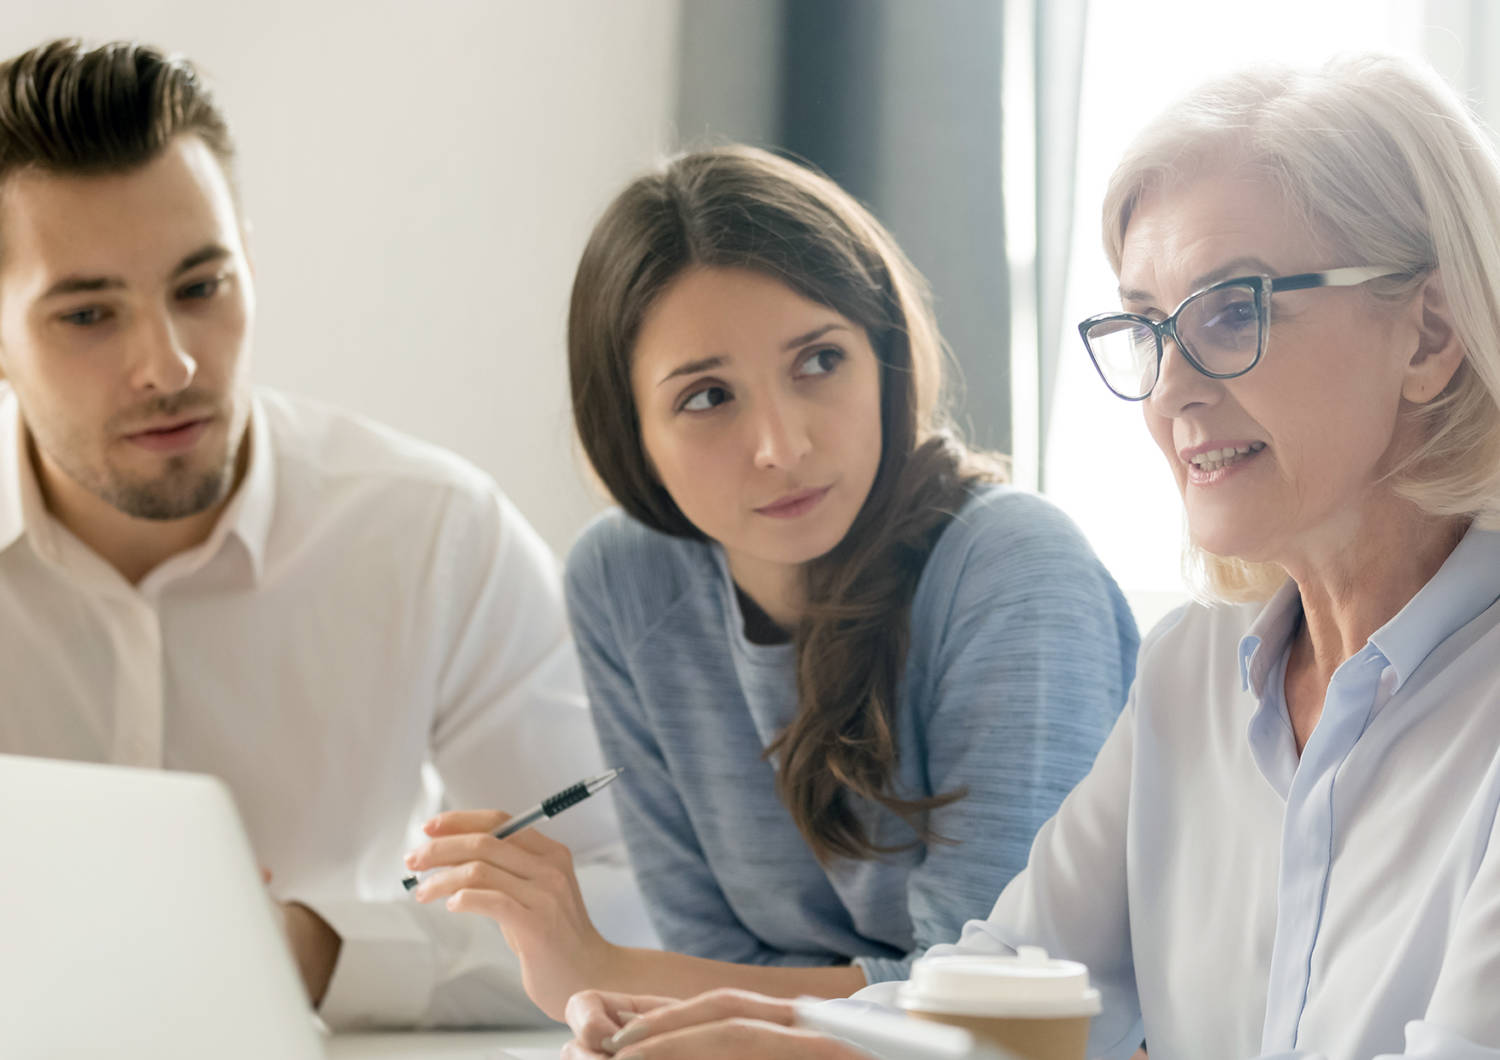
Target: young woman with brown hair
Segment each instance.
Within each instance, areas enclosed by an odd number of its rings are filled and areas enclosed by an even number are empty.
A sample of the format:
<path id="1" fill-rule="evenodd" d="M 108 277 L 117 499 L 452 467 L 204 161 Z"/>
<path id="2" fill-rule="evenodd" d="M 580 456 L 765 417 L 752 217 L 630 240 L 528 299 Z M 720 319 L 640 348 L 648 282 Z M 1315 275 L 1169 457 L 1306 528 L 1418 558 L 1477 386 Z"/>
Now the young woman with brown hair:
<path id="1" fill-rule="evenodd" d="M 781 994 L 844 995 L 871 982 L 903 977 L 911 957 L 987 912 L 994 896 L 1024 864 L 1032 836 L 1086 771 L 1123 704 L 1133 670 L 1137 633 L 1117 588 L 1067 518 L 1038 497 L 1001 485 L 996 463 L 966 449 L 943 420 L 940 338 L 921 279 L 876 219 L 827 178 L 765 152 L 736 146 L 687 155 L 629 185 L 600 219 L 576 273 L 568 346 L 576 423 L 588 458 L 620 507 L 588 527 L 568 559 L 568 602 L 606 760 L 627 769 L 616 788 L 632 860 L 668 953 L 613 947 L 588 925 L 561 847 L 531 832 L 501 842 L 483 834 L 500 822 L 496 813 L 450 814 L 434 822 L 413 867 L 463 866 L 427 881 L 418 897 L 493 916 L 518 952 L 533 999 L 557 1016 L 571 991 L 589 986 L 679 996 L 726 984 Z"/>

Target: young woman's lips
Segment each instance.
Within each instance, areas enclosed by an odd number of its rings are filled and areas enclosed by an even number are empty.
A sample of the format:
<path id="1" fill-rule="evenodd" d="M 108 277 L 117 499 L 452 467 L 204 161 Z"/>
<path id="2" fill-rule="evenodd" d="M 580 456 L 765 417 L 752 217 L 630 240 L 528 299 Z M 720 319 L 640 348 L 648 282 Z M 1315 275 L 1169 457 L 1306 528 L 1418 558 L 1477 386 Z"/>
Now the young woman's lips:
<path id="1" fill-rule="evenodd" d="M 127 435 L 127 440 L 139 447 L 155 453 L 175 454 L 189 450 L 199 441 L 212 422 L 212 416 L 180 422 L 163 429 L 154 429 Z"/>
<path id="2" fill-rule="evenodd" d="M 800 490 L 786 496 L 769 505 L 754 509 L 760 514 L 774 518 L 787 519 L 798 517 L 808 512 L 819 503 L 832 487 L 822 487 Z"/>

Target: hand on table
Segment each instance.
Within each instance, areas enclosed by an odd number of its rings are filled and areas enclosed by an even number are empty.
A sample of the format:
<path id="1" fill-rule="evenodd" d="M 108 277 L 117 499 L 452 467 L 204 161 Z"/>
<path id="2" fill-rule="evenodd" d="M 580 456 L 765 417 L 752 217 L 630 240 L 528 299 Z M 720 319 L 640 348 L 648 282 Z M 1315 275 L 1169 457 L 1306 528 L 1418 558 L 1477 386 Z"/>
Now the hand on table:
<path id="1" fill-rule="evenodd" d="M 696 1060 L 703 1057 L 730 1060 L 865 1060 L 866 1055 L 823 1035 L 796 1028 L 794 1003 L 739 990 L 721 989 L 684 1001 L 587 991 L 569 1000 L 566 1016 L 576 1039 L 562 1050 L 563 1060 Z"/>
<path id="2" fill-rule="evenodd" d="M 443 869 L 423 881 L 413 893 L 417 901 L 430 902 L 443 898 L 451 911 L 479 913 L 496 921 L 521 964 L 524 987 L 533 1001 L 551 1017 L 561 1020 L 568 997 L 591 984 L 605 979 L 604 970 L 619 952 L 598 933 L 587 913 L 567 847 L 528 828 L 502 840 L 492 836 L 510 817 L 498 811 L 454 811 L 439 815 L 423 827 L 432 839 L 406 856 L 406 866 L 413 871 Z"/>
<path id="3" fill-rule="evenodd" d="M 620 1032 L 625 1025 L 641 1015 L 661 1007 L 680 1003 L 675 999 L 643 995 L 622 994 L 595 990 L 585 990 L 570 997 L 566 1005 L 565 1018 L 576 1039 L 564 1052 L 564 1059 L 603 1057 L 603 1042 Z"/>

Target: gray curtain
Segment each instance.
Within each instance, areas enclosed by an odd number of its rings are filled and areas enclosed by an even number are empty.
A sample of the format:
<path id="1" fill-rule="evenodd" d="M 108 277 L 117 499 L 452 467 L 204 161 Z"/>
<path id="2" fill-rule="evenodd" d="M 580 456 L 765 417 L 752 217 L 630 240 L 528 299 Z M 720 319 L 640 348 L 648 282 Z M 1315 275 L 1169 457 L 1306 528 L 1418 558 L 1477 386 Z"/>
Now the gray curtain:
<path id="1" fill-rule="evenodd" d="M 1035 319 L 1051 322 L 1061 301 L 1072 193 L 1071 178 L 1077 66 L 1056 61 L 1057 43 L 1074 33 L 1082 50 L 1082 0 L 683 0 L 679 133 L 684 147 L 736 139 L 780 149 L 813 162 L 862 200 L 884 221 L 932 286 L 940 323 L 961 370 L 962 395 L 954 410 L 975 443 L 1007 451 L 1011 448 L 1011 356 L 1038 357 L 1038 350 L 1011 351 L 1012 287 L 1006 243 L 1006 213 L 1019 209 L 1034 211 L 1047 253 L 1021 266 L 1037 272 L 1016 290 L 1036 291 Z M 1038 92 L 1033 99 L 1006 101 L 1002 91 L 1007 3 L 1034 3 L 1036 78 L 1064 77 L 1071 90 Z M 1001 190 L 1003 125 L 1006 106 L 1034 107 L 1037 142 L 1038 203 L 1005 203 Z M 1043 387 L 1051 376 L 1042 364 Z"/>

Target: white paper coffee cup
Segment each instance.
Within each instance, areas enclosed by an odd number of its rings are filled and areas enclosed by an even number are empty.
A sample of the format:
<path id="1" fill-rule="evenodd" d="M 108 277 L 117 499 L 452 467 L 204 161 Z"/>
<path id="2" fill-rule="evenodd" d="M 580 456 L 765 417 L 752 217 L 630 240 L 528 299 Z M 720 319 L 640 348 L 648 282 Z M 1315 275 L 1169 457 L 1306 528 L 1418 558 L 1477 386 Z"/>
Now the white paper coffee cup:
<path id="1" fill-rule="evenodd" d="M 913 964 L 911 977 L 898 991 L 898 1005 L 912 1017 L 957 1025 L 1028 1060 L 1084 1060 L 1089 1024 L 1101 1007 L 1099 992 L 1090 986 L 1087 968 L 1078 962 L 1053 959 L 1040 947 L 1022 947 L 1015 956 L 958 955 L 921 958 Z"/>

